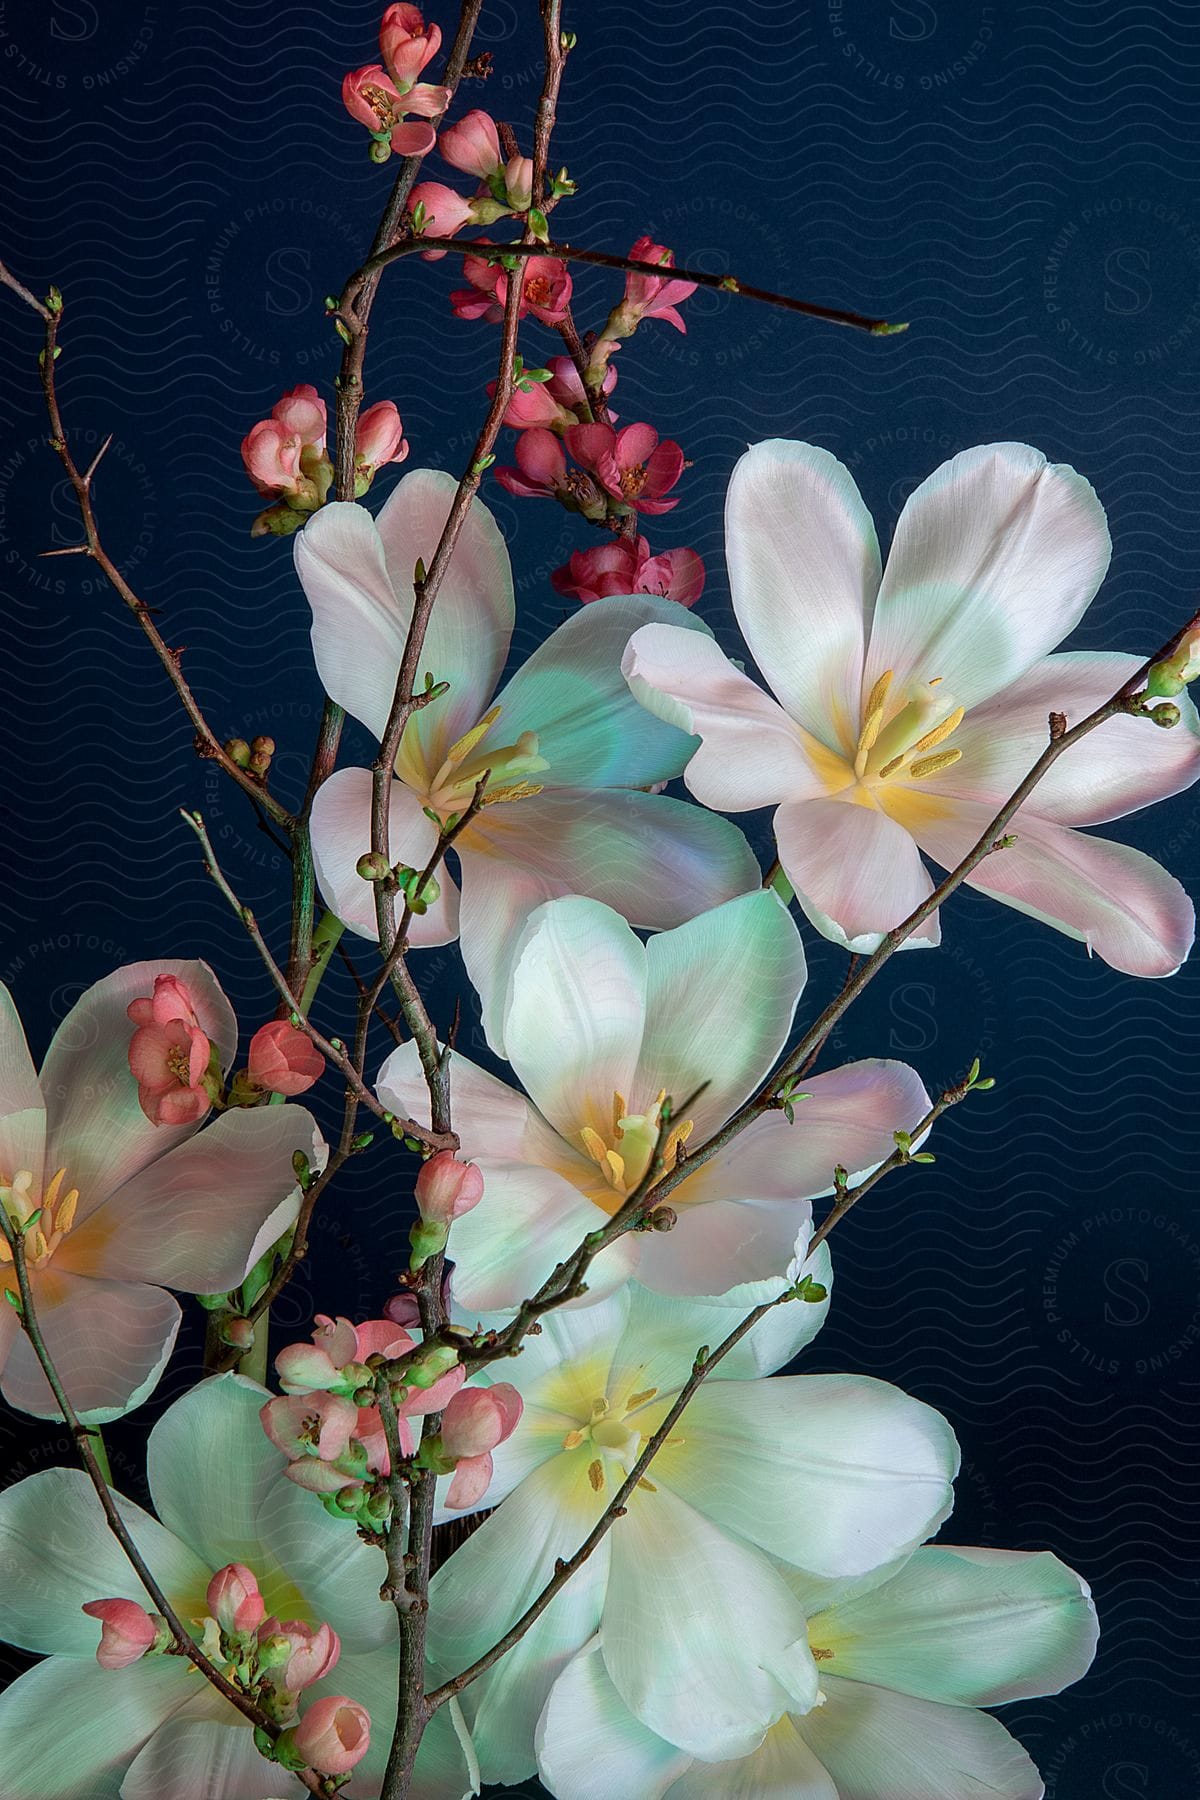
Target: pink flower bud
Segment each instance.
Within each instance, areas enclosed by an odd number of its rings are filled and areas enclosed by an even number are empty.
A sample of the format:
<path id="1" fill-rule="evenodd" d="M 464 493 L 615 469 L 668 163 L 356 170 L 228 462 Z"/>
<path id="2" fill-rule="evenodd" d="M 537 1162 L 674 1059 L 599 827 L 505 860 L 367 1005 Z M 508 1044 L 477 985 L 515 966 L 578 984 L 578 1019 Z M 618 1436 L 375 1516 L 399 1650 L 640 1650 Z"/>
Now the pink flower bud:
<path id="1" fill-rule="evenodd" d="M 423 1164 L 415 1183 L 415 1196 L 422 1218 L 428 1222 L 447 1224 L 475 1207 L 483 1197 L 483 1175 L 476 1165 L 459 1162 L 452 1151 L 440 1151 Z"/>
<path id="2" fill-rule="evenodd" d="M 299 1343 L 283 1347 L 275 1358 L 275 1367 L 282 1387 L 287 1394 L 296 1395 L 329 1390 L 339 1383 L 338 1367 L 324 1349 L 317 1344 Z"/>
<path id="3" fill-rule="evenodd" d="M 515 155 L 506 163 L 504 180 L 506 197 L 510 206 L 514 211 L 525 212 L 532 203 L 533 162 L 531 158 Z"/>
<path id="4" fill-rule="evenodd" d="M 264 1616 L 265 1604 L 254 1573 L 245 1565 L 231 1563 L 216 1573 L 208 1585 L 206 1599 L 210 1614 L 228 1636 L 256 1631 Z"/>
<path id="5" fill-rule="evenodd" d="M 177 1019 L 195 1027 L 198 1023 L 193 997 L 184 983 L 172 974 L 161 974 L 155 977 L 153 995 L 149 998 L 135 999 L 127 1008 L 127 1017 L 136 1025 L 165 1024 Z"/>
<path id="6" fill-rule="evenodd" d="M 370 1718 L 365 1708 L 344 1696 L 332 1695 L 317 1699 L 287 1735 L 295 1751 L 304 1758 L 308 1765 L 323 1774 L 336 1775 L 348 1772 L 359 1763 L 368 1750 L 370 1741 Z"/>
<path id="7" fill-rule="evenodd" d="M 283 424 L 287 430 L 299 436 L 303 445 L 319 451 L 325 448 L 327 425 L 327 413 L 325 403 L 320 397 L 316 388 L 309 384 L 301 384 L 283 395 L 272 408 L 271 418 Z"/>
<path id="8" fill-rule="evenodd" d="M 445 1411 L 440 1434 L 446 1456 L 459 1458 L 479 1456 L 490 1452 L 511 1435 L 522 1415 L 523 1402 L 516 1388 L 506 1382 L 486 1388 L 462 1388 L 450 1401 Z"/>
<path id="9" fill-rule="evenodd" d="M 403 426 L 397 409 L 393 402 L 382 401 L 363 412 L 357 423 L 355 450 L 356 463 L 373 471 L 386 463 L 403 461 L 408 456 L 409 447 L 403 436 Z"/>
<path id="10" fill-rule="evenodd" d="M 141 1658 L 156 1643 L 160 1627 L 149 1613 L 135 1602 L 118 1597 L 85 1603 L 81 1608 L 86 1614 L 101 1621 L 102 1631 L 96 1654 L 98 1663 L 105 1669 L 121 1669 Z"/>
<path id="11" fill-rule="evenodd" d="M 446 1493 L 444 1503 L 448 1510 L 463 1510 L 477 1505 L 486 1493 L 494 1472 L 493 1459 L 490 1453 L 484 1453 L 477 1456 L 464 1458 L 458 1462 Z"/>
<path id="12" fill-rule="evenodd" d="M 486 112 L 475 108 L 450 126 L 443 128 L 438 141 L 439 152 L 451 165 L 484 181 L 504 167 L 496 124 Z"/>
<path id="13" fill-rule="evenodd" d="M 442 39 L 441 29 L 435 24 L 426 25 L 418 8 L 410 4 L 392 4 L 384 13 L 379 36 L 381 55 L 392 78 L 402 90 L 412 84 L 431 59 L 438 53 Z"/>
<path id="14" fill-rule="evenodd" d="M 425 208 L 425 230 L 430 235 L 438 237 L 452 237 L 466 226 L 475 222 L 474 203 L 446 185 L 434 182 L 425 182 L 413 187 L 408 203 L 410 214 L 419 204 Z M 424 253 L 425 260 L 439 260 L 448 253 L 443 250 L 430 250 Z"/>
<path id="15" fill-rule="evenodd" d="M 248 1071 L 251 1079 L 258 1087 L 290 1097 L 308 1091 L 325 1071 L 325 1060 L 307 1036 L 285 1020 L 273 1020 L 257 1029 L 251 1041 L 248 1053 Z"/>
<path id="16" fill-rule="evenodd" d="M 346 1451 L 358 1422 L 358 1409 L 345 1397 L 321 1392 L 270 1399 L 260 1410 L 260 1420 L 267 1437 L 292 1461 L 308 1457 L 332 1462 Z"/>

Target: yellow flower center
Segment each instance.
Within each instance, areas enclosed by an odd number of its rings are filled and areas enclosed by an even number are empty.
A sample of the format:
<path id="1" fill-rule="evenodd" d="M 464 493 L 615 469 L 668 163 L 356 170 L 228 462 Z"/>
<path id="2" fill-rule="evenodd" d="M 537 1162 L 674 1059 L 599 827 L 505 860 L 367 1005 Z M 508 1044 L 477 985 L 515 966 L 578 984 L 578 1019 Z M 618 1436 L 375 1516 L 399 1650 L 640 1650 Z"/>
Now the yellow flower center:
<path id="1" fill-rule="evenodd" d="M 579 1134 L 587 1153 L 602 1173 L 612 1198 L 606 1210 L 614 1214 L 624 1199 L 638 1187 L 650 1164 L 661 1126 L 661 1110 L 666 1098 L 666 1091 L 661 1089 L 650 1111 L 640 1115 L 629 1113 L 627 1100 L 619 1092 L 613 1095 L 611 1138 L 607 1140 L 594 1127 L 584 1126 Z M 690 1118 L 672 1126 L 663 1148 L 664 1172 L 675 1167 L 681 1148 L 692 1133 L 694 1123 Z"/>
<path id="2" fill-rule="evenodd" d="M 603 1492 L 610 1480 L 618 1488 L 631 1469 L 652 1433 L 639 1430 L 630 1417 L 654 1400 L 659 1390 L 652 1387 L 631 1394 L 619 1400 L 602 1395 L 593 1399 L 587 1416 L 561 1440 L 563 1451 L 573 1451 L 586 1447 L 594 1453 L 586 1463 L 587 1481 L 593 1492 Z M 648 1477 L 641 1477 L 637 1486 L 650 1492 L 658 1491 Z M 667 1439 L 668 1444 L 684 1443 L 682 1436 Z"/>
<path id="3" fill-rule="evenodd" d="M 482 776 L 488 776 L 482 802 L 485 806 L 532 796 L 542 791 L 542 785 L 531 783 L 523 777 L 549 769 L 549 763 L 539 755 L 538 735 L 524 731 L 510 744 L 482 747 L 501 713 L 499 705 L 492 707 L 477 724 L 451 746 L 439 768 L 430 776 L 422 766 L 415 733 L 406 732 L 396 763 L 396 776 L 423 796 L 425 805 L 443 820 L 465 811 Z"/>
<path id="4" fill-rule="evenodd" d="M 861 724 L 853 762 L 853 776 L 859 785 L 875 789 L 895 780 L 916 781 L 928 779 L 957 763 L 963 753 L 960 748 L 941 749 L 964 719 L 964 708 L 954 705 L 952 696 L 943 693 L 941 676 L 920 685 L 908 698 L 892 695 L 894 672 L 889 669 L 876 680 L 863 707 Z"/>
<path id="5" fill-rule="evenodd" d="M 74 1223 L 79 1195 L 74 1187 L 63 1193 L 66 1169 L 61 1167 L 52 1177 L 39 1199 L 34 1193 L 34 1174 L 28 1170 L 18 1170 L 10 1180 L 0 1174 L 0 1203 L 11 1225 L 21 1232 L 24 1238 L 27 1266 L 36 1269 L 44 1267 Z M 13 1263 L 12 1253 L 6 1241 L 0 1235 L 0 1265 Z"/>

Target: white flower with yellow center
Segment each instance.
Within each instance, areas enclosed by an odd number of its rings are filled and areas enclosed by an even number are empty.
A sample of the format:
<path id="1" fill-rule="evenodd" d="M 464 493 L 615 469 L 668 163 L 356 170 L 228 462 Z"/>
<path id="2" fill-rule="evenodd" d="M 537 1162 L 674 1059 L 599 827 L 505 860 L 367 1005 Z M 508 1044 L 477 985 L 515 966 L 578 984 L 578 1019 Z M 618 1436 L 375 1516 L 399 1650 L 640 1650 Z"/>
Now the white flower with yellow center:
<path id="1" fill-rule="evenodd" d="M 726 508 L 727 554 L 735 614 L 774 699 L 708 641 L 656 623 L 635 634 L 623 662 L 632 690 L 656 716 L 702 738 L 684 779 L 703 804 L 734 812 L 773 804 L 779 860 L 809 918 L 825 936 L 866 953 L 933 892 L 920 852 L 950 869 L 973 847 L 1045 747 L 1052 711 L 1077 724 L 1137 672 L 1141 658 L 1113 653 L 1047 654 L 1075 627 L 1101 584 L 1111 552 L 1104 511 L 1086 480 L 1023 444 L 994 444 L 963 452 L 924 481 L 904 506 L 883 574 L 874 527 L 849 471 L 826 451 L 809 444 L 770 440 L 751 449 L 735 467 Z M 1072 829 L 1118 818 L 1187 787 L 1200 776 L 1200 724 L 1185 694 L 1177 702 L 1184 719 L 1170 731 L 1124 715 L 1110 720 L 1055 764 L 1014 819 L 1015 843 L 987 857 L 968 879 L 972 885 L 1080 940 L 1117 969 L 1151 977 L 1172 973 L 1186 956 L 1194 934 L 1193 906 L 1179 883 L 1142 852 Z M 915 929 L 909 947 L 939 942 L 936 915 Z"/>
<path id="2" fill-rule="evenodd" d="M 481 810 L 455 841 L 452 868 L 439 870 L 440 895 L 412 924 L 409 941 L 419 947 L 461 940 L 467 970 L 484 1001 L 486 1031 L 496 1049 L 510 951 L 530 910 L 558 894 L 591 894 L 646 929 L 669 927 L 760 883 L 758 867 L 737 827 L 682 800 L 646 791 L 680 773 L 692 748 L 685 735 L 655 719 L 634 701 L 621 674 L 621 656 L 634 630 L 673 618 L 701 636 L 708 628 L 675 603 L 646 595 L 607 598 L 581 608 L 543 642 L 497 694 L 515 625 L 512 574 L 501 532 L 484 504 L 473 499 L 431 614 L 418 669 L 448 684 L 448 692 L 413 715 L 401 741 L 389 803 L 391 859 L 419 870 L 428 863 L 441 825 L 466 809 L 481 777 L 488 776 Z M 296 567 L 313 612 L 313 655 L 328 695 L 380 738 L 390 714 L 414 602 L 413 579 L 418 560 L 430 564 L 458 484 L 446 473 L 415 471 L 403 477 L 376 520 L 357 503 L 327 503 L 296 538 Z M 371 777 L 364 768 L 337 772 L 317 794 L 312 821 L 315 868 L 325 902 L 352 930 L 376 937 L 375 893 L 356 868 L 371 846 Z"/>
<path id="3" fill-rule="evenodd" d="M 824 1666 L 809 1646 L 805 1608 L 791 1579 L 855 1580 L 909 1552 L 947 1515 L 958 1457 L 953 1435 L 941 1415 L 886 1384 L 856 1376 L 761 1377 L 789 1362 L 817 1331 L 826 1307 L 796 1301 L 774 1310 L 719 1364 L 692 1400 L 611 1531 L 512 1651 L 462 1695 L 485 1781 L 520 1782 L 534 1772 L 533 1730 L 554 1680 L 599 1630 L 608 1679 L 643 1726 L 702 1758 L 750 1753 L 777 1719 L 820 1706 Z M 500 1507 L 447 1561 L 430 1587 L 430 1655 L 449 1676 L 470 1664 L 510 1626 L 587 1534 L 666 1415 L 702 1346 L 719 1344 L 736 1318 L 726 1308 L 661 1298 L 634 1283 L 600 1306 L 548 1315 L 519 1356 L 496 1367 L 522 1394 L 525 1411 L 514 1435 L 494 1453 L 495 1473 L 484 1505 Z M 819 1280 L 831 1279 L 824 1249 L 814 1259 Z M 609 1794 L 640 1797 L 639 1787 L 617 1782 Z"/>
<path id="4" fill-rule="evenodd" d="M 507 1055 L 529 1099 L 455 1053 L 449 1065 L 453 1115 L 464 1157 L 478 1164 L 484 1176 L 484 1198 L 453 1225 L 454 1293 L 463 1306 L 488 1311 L 516 1306 L 639 1186 L 652 1157 L 667 1095 L 676 1107 L 663 1143 L 665 1169 L 716 1132 L 766 1077 L 785 1042 L 807 971 L 798 929 L 775 894 L 758 890 L 642 943 L 614 911 L 584 897 L 553 900 L 533 914 L 515 954 L 502 1023 Z M 893 1151 L 895 1130 L 913 1128 L 929 1105 L 919 1078 L 901 1062 L 863 1061 L 807 1079 L 791 1125 L 780 1111 L 759 1118 L 674 1188 L 668 1202 L 678 1221 L 669 1232 L 628 1232 L 599 1254 L 588 1276 L 593 1301 L 635 1272 L 642 1283 L 663 1293 L 720 1296 L 732 1307 L 780 1294 L 803 1260 L 810 1232 L 812 1197 L 831 1190 L 837 1165 L 863 1172 Z M 414 1045 L 391 1053 L 378 1075 L 378 1095 L 395 1112 L 426 1119 L 430 1101 Z"/>

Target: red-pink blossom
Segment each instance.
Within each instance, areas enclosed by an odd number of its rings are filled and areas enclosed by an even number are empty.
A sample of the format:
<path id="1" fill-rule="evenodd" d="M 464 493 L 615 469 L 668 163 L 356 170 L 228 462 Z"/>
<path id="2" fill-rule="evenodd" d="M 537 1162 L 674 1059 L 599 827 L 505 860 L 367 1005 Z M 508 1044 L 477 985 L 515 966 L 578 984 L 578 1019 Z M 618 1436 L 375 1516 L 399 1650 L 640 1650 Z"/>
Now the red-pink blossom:
<path id="1" fill-rule="evenodd" d="M 231 1563 L 219 1570 L 209 1582 L 205 1599 L 210 1613 L 227 1635 L 238 1635 L 256 1631 L 265 1615 L 265 1605 L 255 1574 L 245 1565 Z"/>
<path id="2" fill-rule="evenodd" d="M 553 587 L 560 593 L 586 603 L 603 597 L 641 593 L 657 594 L 689 607 L 701 596 L 705 581 L 704 565 L 695 550 L 683 548 L 652 554 L 647 540 L 640 536 L 633 539 L 619 538 L 573 554 L 568 564 L 550 574 Z"/>
<path id="3" fill-rule="evenodd" d="M 277 498 L 295 492 L 304 482 L 300 466 L 302 442 L 298 434 L 279 421 L 271 419 L 257 423 L 242 441 L 241 455 L 248 474 L 259 494 L 268 498 Z"/>
<path id="4" fill-rule="evenodd" d="M 440 115 L 448 102 L 449 92 L 444 88 L 421 83 L 402 90 L 378 63 L 347 73 L 342 86 L 343 101 L 351 116 L 374 133 L 386 133 L 392 152 L 403 156 L 423 155 L 433 148 L 437 133 L 427 120 Z M 407 112 L 419 115 L 417 120 L 406 119 Z"/>
<path id="5" fill-rule="evenodd" d="M 577 511 L 594 521 L 605 518 L 607 508 L 603 494 L 591 476 L 568 468 L 562 444 L 554 432 L 536 427 L 521 433 L 515 448 L 517 467 L 503 467 L 495 470 L 496 479 L 509 491 L 523 497 L 553 497 L 570 510 Z"/>
<path id="6" fill-rule="evenodd" d="M 382 58 L 392 79 L 403 93 L 410 88 L 421 72 L 438 51 L 442 40 L 441 28 L 435 24 L 426 25 L 418 7 L 410 4 L 392 4 L 385 11 L 380 28 L 379 39 Z"/>
<path id="7" fill-rule="evenodd" d="M 616 431 L 610 424 L 588 423 L 568 428 L 564 436 L 573 458 L 594 474 L 606 491 L 638 512 L 658 515 L 676 506 L 678 500 L 663 498 L 680 476 L 686 461 L 678 442 L 659 439 L 658 433 L 647 423 L 635 423 Z"/>
<path id="8" fill-rule="evenodd" d="M 422 1218 L 428 1222 L 447 1225 L 476 1206 L 482 1198 L 484 1185 L 482 1172 L 475 1164 L 459 1162 L 453 1151 L 446 1150 L 437 1153 L 423 1164 L 415 1182 L 415 1196 Z"/>
<path id="9" fill-rule="evenodd" d="M 425 211 L 424 227 L 430 236 L 452 237 L 466 226 L 477 222 L 475 203 L 444 184 L 424 181 L 413 188 L 409 197 L 409 212 L 413 214 L 418 206 L 423 206 Z M 439 260 L 447 254 L 445 250 L 433 248 L 422 253 L 425 261 Z"/>
<path id="10" fill-rule="evenodd" d="M 548 359 L 549 380 L 539 382 L 529 381 L 525 388 L 516 387 L 502 422 L 511 428 L 522 430 L 541 427 L 561 432 L 569 425 L 578 423 L 586 403 L 581 379 L 571 357 L 558 356 Z M 605 371 L 601 391 L 605 397 L 612 391 L 617 379 L 616 369 L 612 366 Z M 487 387 L 488 395 L 494 395 L 496 384 L 493 380 Z"/>
<path id="11" fill-rule="evenodd" d="M 442 157 L 454 167 L 485 182 L 505 166 L 495 122 L 484 110 L 473 109 L 451 125 L 443 128 L 438 141 L 438 150 Z"/>
<path id="12" fill-rule="evenodd" d="M 550 257 L 536 256 L 525 260 L 522 271 L 522 293 L 519 315 L 531 313 L 544 324 L 555 326 L 563 320 L 570 303 L 572 288 L 571 276 L 564 262 Z M 477 257 L 465 256 L 463 273 L 472 286 L 450 293 L 451 306 L 458 317 L 498 322 L 503 318 L 508 278 L 501 265 Z"/>
<path id="13" fill-rule="evenodd" d="M 624 300 L 611 316 L 605 327 L 605 336 L 622 337 L 630 335 L 642 318 L 664 318 L 682 333 L 687 328 L 676 307 L 696 291 L 696 283 L 665 274 L 660 277 L 629 271 L 626 275 Z M 674 256 L 671 250 L 644 235 L 632 245 L 628 254 L 631 260 L 661 264 L 666 270 L 673 266 Z"/>
<path id="14" fill-rule="evenodd" d="M 323 1774 L 340 1775 L 352 1770 L 367 1753 L 370 1741 L 370 1717 L 365 1708 L 344 1696 L 321 1696 L 286 1734 L 292 1747 L 309 1766 Z"/>
<path id="15" fill-rule="evenodd" d="M 257 1087 L 289 1097 L 305 1092 L 319 1080 L 325 1069 L 325 1061 L 307 1036 L 285 1020 L 272 1020 L 254 1032 L 248 1051 L 248 1074 Z"/>
<path id="16" fill-rule="evenodd" d="M 260 1420 L 267 1437 L 293 1462 L 303 1458 L 315 1458 L 327 1462 L 333 1462 L 346 1451 L 358 1424 L 358 1409 L 349 1399 L 326 1392 L 309 1392 L 268 1400 L 260 1410 Z"/>
<path id="17" fill-rule="evenodd" d="M 298 1693 L 326 1676 L 336 1666 L 342 1646 L 337 1633 L 325 1621 L 315 1628 L 300 1621 L 280 1621 L 273 1616 L 265 1619 L 257 1630 L 260 1647 L 273 1638 L 281 1651 L 285 1643 L 289 1652 L 286 1663 L 272 1668 L 272 1684 L 290 1693 Z"/>
<path id="18" fill-rule="evenodd" d="M 121 1598 L 108 1598 L 82 1604 L 83 1613 L 99 1620 L 102 1626 L 101 1639 L 96 1651 L 96 1658 L 101 1667 L 114 1670 L 124 1668 L 141 1658 L 155 1643 L 159 1635 L 160 1623 L 136 1602 Z"/>
<path id="19" fill-rule="evenodd" d="M 372 476 L 377 468 L 388 463 L 405 461 L 409 453 L 409 446 L 403 435 L 403 425 L 396 406 L 391 401 L 381 401 L 366 409 L 359 418 L 356 429 L 355 462 L 360 471 Z"/>
<path id="20" fill-rule="evenodd" d="M 208 1110 L 211 1103 L 205 1084 L 213 1047 L 198 1023 L 193 997 L 185 984 L 172 974 L 156 975 L 152 996 L 135 998 L 126 1008 L 127 1017 L 137 1026 L 128 1046 L 128 1065 L 138 1085 L 139 1105 L 151 1123 L 176 1125 L 197 1122 Z"/>

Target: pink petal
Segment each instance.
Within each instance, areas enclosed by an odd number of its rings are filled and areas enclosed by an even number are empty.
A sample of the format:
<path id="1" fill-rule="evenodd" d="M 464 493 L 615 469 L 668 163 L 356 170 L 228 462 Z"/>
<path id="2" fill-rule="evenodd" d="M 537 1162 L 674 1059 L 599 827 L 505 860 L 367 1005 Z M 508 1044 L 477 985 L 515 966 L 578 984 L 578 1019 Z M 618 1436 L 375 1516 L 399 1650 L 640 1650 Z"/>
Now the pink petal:
<path id="1" fill-rule="evenodd" d="M 483 1496 L 491 1482 L 493 1470 L 493 1460 L 490 1453 L 484 1453 L 477 1456 L 463 1459 L 457 1465 L 443 1503 L 448 1509 L 461 1510 L 476 1505 Z"/>
<path id="2" fill-rule="evenodd" d="M 79 1188 L 78 1218 L 81 1223 L 114 1189 L 190 1134 L 192 1124 L 155 1126 L 141 1111 L 127 1056 L 134 1029 L 125 1012 L 131 1002 L 152 993 L 156 974 L 176 974 L 193 996 L 200 1028 L 217 1047 L 222 1068 L 228 1068 L 236 1051 L 238 1031 L 233 1013 L 211 970 L 202 962 L 163 959 L 124 966 L 90 988 L 70 1011 L 54 1037 L 40 1075 L 48 1111 L 47 1169 L 67 1168 L 70 1184 Z"/>
<path id="3" fill-rule="evenodd" d="M 712 638 L 673 625 L 646 625 L 631 637 L 622 666 L 632 692 L 649 711 L 702 740 L 685 771 L 686 786 L 705 805 L 720 811 L 742 811 L 797 798 L 820 798 L 830 790 L 819 774 L 820 761 L 833 762 L 822 746 L 792 721 L 775 700 L 733 664 Z"/>
<path id="4" fill-rule="evenodd" d="M 535 1117 L 525 1097 L 457 1052 L 450 1060 L 449 1073 L 452 1113 L 462 1140 L 461 1154 L 470 1159 L 485 1149 L 495 1156 L 520 1160 Z M 415 1044 L 409 1042 L 392 1051 L 381 1068 L 377 1079 L 377 1096 L 390 1111 L 426 1122 L 429 1118 L 429 1096 Z"/>
<path id="5" fill-rule="evenodd" d="M 1193 904 L 1181 884 L 1149 856 L 1133 848 L 1030 816 L 1022 810 L 1009 828 L 1018 838 L 1013 847 L 991 854 L 968 880 L 973 886 L 1083 942 L 1112 967 L 1133 975 L 1161 977 L 1173 974 L 1185 960 L 1193 942 L 1195 925 Z M 975 802 L 955 801 L 952 815 L 922 823 L 917 831 L 923 849 L 946 868 L 953 867 L 982 835 L 990 822 L 991 808 Z"/>
<path id="6" fill-rule="evenodd" d="M 297 1150 L 316 1162 L 315 1123 L 303 1107 L 289 1105 L 251 1110 L 232 1110 L 130 1180 L 63 1241 L 54 1263 L 75 1273 L 163 1284 L 190 1292 L 221 1292 L 238 1284 L 256 1260 L 295 1220 L 299 1197 L 291 1159 Z"/>
<path id="7" fill-rule="evenodd" d="M 780 862 L 808 918 L 823 935 L 857 953 L 868 954 L 932 892 L 934 885 L 907 829 L 874 808 L 837 800 L 808 800 L 780 806 L 774 824 Z M 904 948 L 926 947 L 941 942 L 936 914 L 919 925 Z"/>
<path id="8" fill-rule="evenodd" d="M 10 1176 L 20 1169 L 29 1169 L 40 1182 L 43 1171 L 43 1153 L 46 1131 L 45 1105 L 15 1005 L 7 989 L 0 985 L 0 1169 Z"/>
<path id="9" fill-rule="evenodd" d="M 317 881 L 326 903 L 351 929 L 368 938 L 377 939 L 373 886 L 357 874 L 357 861 L 370 850 L 371 778 L 368 770 L 347 767 L 334 774 L 318 791 L 312 811 L 312 844 Z M 401 861 L 416 869 L 424 868 L 437 841 L 437 828 L 423 814 L 418 796 L 398 780 L 391 785 L 389 851 L 393 863 Z M 413 919 L 409 942 L 422 947 L 452 942 L 458 933 L 458 890 L 444 863 L 437 873 L 441 894 L 425 914 Z M 398 921 L 403 902 L 395 901 L 394 914 Z"/>
<path id="10" fill-rule="evenodd" d="M 432 150 L 436 142 L 436 132 L 431 125 L 413 120 L 400 124 L 392 132 L 390 140 L 392 151 L 401 157 L 422 156 Z M 416 97 L 416 90 L 406 97 L 406 103 L 411 105 Z M 423 105 L 419 109 L 414 105 L 412 110 L 425 110 Z M 435 112 L 440 109 L 433 105 L 430 110 Z"/>
<path id="11" fill-rule="evenodd" d="M 762 1292 L 746 1296 L 746 1305 L 756 1304 L 787 1286 L 789 1265 L 802 1258 L 811 1227 L 812 1211 L 809 1202 L 746 1202 L 720 1199 L 699 1205 L 680 1202 L 676 1225 L 668 1234 L 646 1233 L 636 1276 L 641 1285 L 657 1293 L 680 1297 L 724 1297 L 733 1289 L 766 1283 Z"/>
<path id="12" fill-rule="evenodd" d="M 956 702 L 967 707 L 994 694 L 1033 665 L 1073 629 L 1094 596 L 1107 570 L 1111 547 L 1103 509 L 1090 484 L 1066 465 L 1049 465 L 1041 453 L 1023 444 L 1005 443 L 970 448 L 941 467 L 913 493 L 902 512 L 879 591 L 863 680 L 864 695 L 886 670 L 894 670 L 894 695 L 939 677 Z"/>
<path id="13" fill-rule="evenodd" d="M 770 688 L 790 715 L 834 750 L 850 749 L 857 740 L 865 617 L 869 617 L 879 580 L 879 553 L 873 524 L 850 473 L 828 452 L 811 445 L 777 440 L 756 445 L 736 464 L 726 505 L 727 552 L 734 609 L 745 638 Z"/>
<path id="14" fill-rule="evenodd" d="M 86 1423 L 101 1423 L 119 1416 L 142 1401 L 156 1386 L 174 1345 L 182 1314 L 175 1300 L 160 1288 L 114 1280 L 88 1279 L 53 1266 L 35 1281 L 35 1303 L 45 1341 L 69 1398 Z M 0 1386 L 9 1405 L 42 1418 L 60 1417 L 57 1404 L 24 1334 L 13 1344 Z"/>
<path id="15" fill-rule="evenodd" d="M 519 469 L 529 483 L 552 488 L 566 477 L 566 462 L 558 436 L 541 426 L 523 431 L 516 443 L 516 458 Z"/>
<path id="16" fill-rule="evenodd" d="M 1142 666 L 1143 658 L 1119 653 L 1078 652 L 1047 657 L 992 699 L 969 712 L 947 745 L 963 749 L 962 761 L 936 778 L 937 791 L 1000 805 L 1016 788 L 1046 747 L 1049 712 L 1062 712 L 1070 725 L 1079 722 L 1103 703 Z M 1175 701 L 1183 715 L 1179 724 L 1168 730 L 1125 714 L 1107 721 L 1052 766 L 1027 803 L 1029 812 L 1068 825 L 1092 825 L 1119 818 L 1191 786 L 1200 776 L 1200 722 L 1186 694 Z"/>

